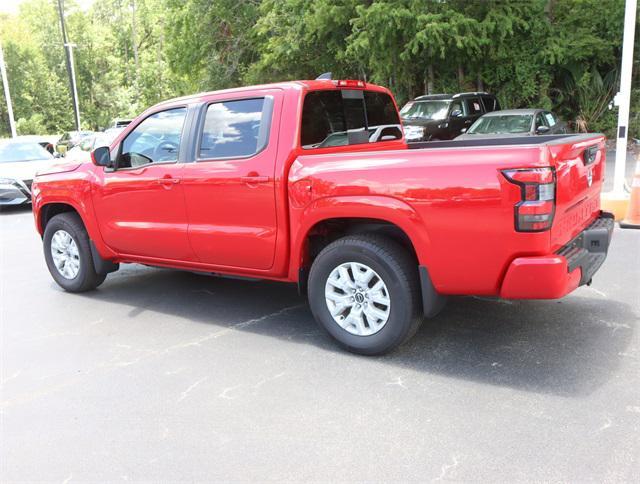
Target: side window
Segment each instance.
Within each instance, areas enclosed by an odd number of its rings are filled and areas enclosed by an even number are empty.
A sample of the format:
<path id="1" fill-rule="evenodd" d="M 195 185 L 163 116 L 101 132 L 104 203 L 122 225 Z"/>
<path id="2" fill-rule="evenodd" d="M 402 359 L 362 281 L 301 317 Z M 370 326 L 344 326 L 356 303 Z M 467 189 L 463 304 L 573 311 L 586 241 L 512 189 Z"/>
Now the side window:
<path id="1" fill-rule="evenodd" d="M 456 111 L 460 112 L 462 116 L 465 116 L 466 114 L 462 101 L 458 100 L 457 101 L 453 101 L 450 106 L 450 112 L 449 110 L 450 115 Z"/>
<path id="2" fill-rule="evenodd" d="M 181 136 L 187 108 L 178 108 L 156 113 L 146 118 L 129 133 L 123 142 L 121 153 L 118 163 L 118 168 L 137 167 L 152 163 L 163 162 L 177 162 Z"/>
<path id="3" fill-rule="evenodd" d="M 251 156 L 262 150 L 267 145 L 270 123 L 272 102 L 270 98 L 255 98 L 220 102 L 211 104 L 207 108 L 207 110 L 198 155 L 199 159 L 242 158 Z"/>
<path id="4" fill-rule="evenodd" d="M 467 115 L 470 116 L 478 115 L 482 114 L 482 109 L 481 102 L 479 98 L 469 98 L 471 99 L 466 99 L 465 102 L 467 106 Z"/>
<path id="5" fill-rule="evenodd" d="M 493 97 L 489 96 L 483 96 L 482 98 L 486 112 L 491 112 L 499 109 L 497 101 L 497 99 Z"/>
<path id="6" fill-rule="evenodd" d="M 547 126 L 546 121 L 543 115 L 544 114 L 540 112 L 538 113 L 537 114 L 535 120 L 535 129 L 537 129 L 542 126 Z"/>
<path id="7" fill-rule="evenodd" d="M 545 112 L 544 115 L 545 118 L 549 127 L 551 127 L 555 126 L 556 123 L 557 125 L 557 121 L 554 115 L 550 112 Z"/>

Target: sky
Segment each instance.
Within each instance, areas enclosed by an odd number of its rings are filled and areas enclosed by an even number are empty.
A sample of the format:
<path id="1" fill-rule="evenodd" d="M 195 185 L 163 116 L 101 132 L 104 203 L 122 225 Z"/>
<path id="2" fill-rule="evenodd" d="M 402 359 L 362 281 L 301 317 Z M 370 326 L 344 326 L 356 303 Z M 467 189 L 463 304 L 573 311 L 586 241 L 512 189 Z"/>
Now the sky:
<path id="1" fill-rule="evenodd" d="M 0 0 L 0 12 L 14 14 L 18 12 L 20 4 L 29 0 Z M 84 10 L 88 9 L 94 2 L 96 0 L 73 0 L 78 5 Z"/>

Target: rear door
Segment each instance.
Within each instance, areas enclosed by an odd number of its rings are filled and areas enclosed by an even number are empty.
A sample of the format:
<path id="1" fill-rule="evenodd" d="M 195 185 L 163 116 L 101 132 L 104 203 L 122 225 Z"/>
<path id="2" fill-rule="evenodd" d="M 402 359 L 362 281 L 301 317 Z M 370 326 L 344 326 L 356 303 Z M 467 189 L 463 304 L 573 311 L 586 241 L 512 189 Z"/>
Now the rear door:
<path id="1" fill-rule="evenodd" d="M 273 264 L 276 245 L 276 236 L 275 165 L 282 98 L 282 91 L 271 89 L 257 92 L 245 97 L 218 96 L 203 106 L 196 126 L 195 161 L 185 166 L 182 178 L 189 223 L 188 232 L 191 245 L 200 262 L 218 266 L 256 270 L 268 270 Z"/>
<path id="2" fill-rule="evenodd" d="M 605 158 L 605 137 L 596 135 L 581 135 L 564 137 L 547 145 L 549 152 L 549 164 L 556 167 L 556 211 L 551 231 L 551 241 L 555 251 L 575 237 L 592 221 L 596 218 L 600 210 L 600 195 L 604 178 Z"/>

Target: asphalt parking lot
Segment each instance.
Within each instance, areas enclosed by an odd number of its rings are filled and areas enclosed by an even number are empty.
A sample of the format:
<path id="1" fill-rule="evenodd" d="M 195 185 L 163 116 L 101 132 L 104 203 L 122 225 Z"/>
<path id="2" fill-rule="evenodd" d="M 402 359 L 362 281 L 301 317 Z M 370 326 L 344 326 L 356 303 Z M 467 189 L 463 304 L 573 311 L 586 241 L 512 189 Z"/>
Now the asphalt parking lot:
<path id="1" fill-rule="evenodd" d="M 2 481 L 232 480 L 605 481 L 634 481 L 640 474 L 640 231 L 616 229 L 610 256 L 590 287 L 583 287 L 561 301 L 503 301 L 480 298 L 455 298 L 437 319 L 426 322 L 411 343 L 383 358 L 358 357 L 339 350 L 319 328 L 293 286 L 268 282 L 247 282 L 139 266 L 125 266 L 95 292 L 79 295 L 63 293 L 48 274 L 29 210 L 0 212 L 0 317 L 1 321 L 0 470 Z"/>

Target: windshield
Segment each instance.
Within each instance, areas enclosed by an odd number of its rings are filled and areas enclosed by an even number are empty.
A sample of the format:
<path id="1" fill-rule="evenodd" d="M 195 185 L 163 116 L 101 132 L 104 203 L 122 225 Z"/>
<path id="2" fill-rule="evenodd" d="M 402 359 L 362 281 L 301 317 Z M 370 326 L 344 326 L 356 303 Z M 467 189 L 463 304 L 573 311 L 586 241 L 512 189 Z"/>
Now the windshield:
<path id="1" fill-rule="evenodd" d="M 488 116 L 479 118 L 470 128 L 467 133 L 470 134 L 498 134 L 525 133 L 530 131 L 532 122 L 533 114 L 524 114 L 522 115 L 510 115 Z"/>
<path id="2" fill-rule="evenodd" d="M 413 101 L 406 104 L 400 112 L 401 116 L 406 119 L 413 119 L 417 118 L 433 120 L 437 120 L 446 119 L 451 101 L 449 100 L 428 100 L 426 101 Z"/>
<path id="3" fill-rule="evenodd" d="M 37 160 L 52 159 L 53 157 L 49 152 L 37 143 L 32 142 L 24 143 L 12 142 L 0 145 L 0 163 L 9 162 L 16 162 Z"/>

